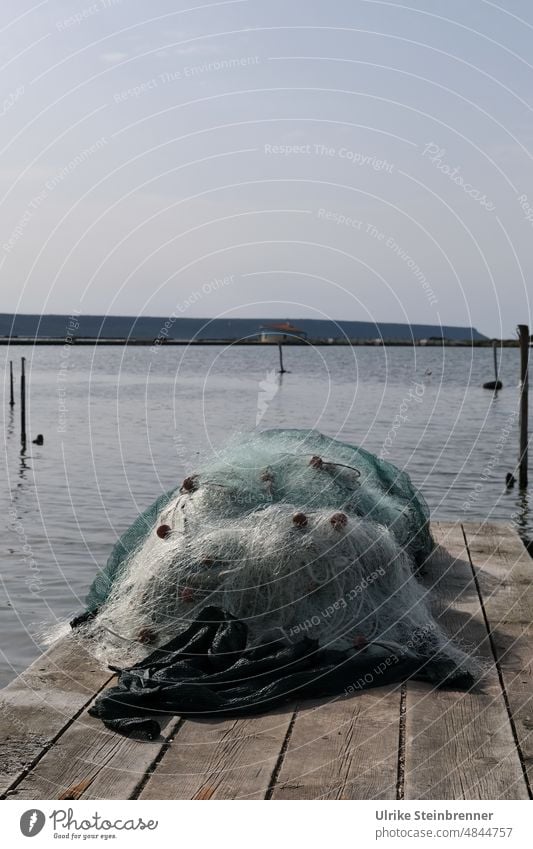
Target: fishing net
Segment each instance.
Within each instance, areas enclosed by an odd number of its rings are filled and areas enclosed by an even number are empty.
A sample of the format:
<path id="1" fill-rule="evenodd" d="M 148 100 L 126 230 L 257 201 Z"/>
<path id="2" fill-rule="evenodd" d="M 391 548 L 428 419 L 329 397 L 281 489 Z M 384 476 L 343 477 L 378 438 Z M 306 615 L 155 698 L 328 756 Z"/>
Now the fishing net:
<path id="1" fill-rule="evenodd" d="M 317 640 L 320 647 L 349 650 L 376 642 L 407 646 L 422 659 L 464 671 L 470 665 L 466 655 L 451 643 L 432 618 L 425 591 L 415 576 L 433 550 L 427 507 L 406 474 L 363 449 L 336 441 L 314 431 L 274 430 L 235 438 L 225 450 L 184 481 L 180 488 L 166 494 L 137 519 L 115 547 L 103 572 L 96 578 L 88 596 L 88 609 L 98 613 L 81 628 L 96 651 L 108 661 L 137 661 L 146 654 L 146 646 L 162 645 L 189 627 L 206 605 L 215 606 L 246 624 L 252 645 L 282 639 L 289 645 L 305 636 Z"/>

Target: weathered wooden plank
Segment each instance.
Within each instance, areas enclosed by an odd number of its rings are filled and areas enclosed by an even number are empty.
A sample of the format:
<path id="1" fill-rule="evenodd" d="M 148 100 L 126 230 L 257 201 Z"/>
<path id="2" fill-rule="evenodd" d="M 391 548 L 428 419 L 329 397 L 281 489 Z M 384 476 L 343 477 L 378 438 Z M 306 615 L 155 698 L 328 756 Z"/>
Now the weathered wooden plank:
<path id="1" fill-rule="evenodd" d="M 493 644 L 500 668 L 524 769 L 527 773 L 530 790 L 533 785 L 533 562 L 515 531 L 508 526 L 472 525 L 465 527 L 468 548 L 474 563 Z"/>
<path id="2" fill-rule="evenodd" d="M 468 548 L 472 560 L 479 568 L 483 568 L 486 564 L 489 568 L 489 573 L 497 575 L 498 581 L 495 585 L 495 589 L 502 583 L 522 583 L 531 586 L 533 567 L 533 562 L 516 531 L 510 524 L 504 523 L 499 524 L 478 522 L 472 522 L 463 524 L 468 540 Z M 490 563 L 494 563 L 494 569 L 490 568 Z"/>
<path id="3" fill-rule="evenodd" d="M 122 736 L 106 729 L 99 719 L 94 718 L 84 712 L 59 738 L 49 750 L 8 795 L 8 799 L 127 799 L 132 796 L 178 724 L 178 720 L 172 717 L 158 718 L 163 731 L 158 740 L 144 741 Z"/>
<path id="4" fill-rule="evenodd" d="M 437 541 L 447 548 L 451 557 L 434 558 L 429 567 L 426 581 L 433 585 L 433 597 L 438 600 L 437 610 L 440 620 L 452 637 L 467 645 L 490 666 L 486 679 L 479 690 L 465 693 L 451 690 L 437 690 L 415 681 L 407 685 L 405 777 L 404 798 L 417 799 L 526 799 L 528 795 L 499 680 L 494 668 L 492 651 L 461 526 L 438 526 L 434 528 Z"/>
<path id="5" fill-rule="evenodd" d="M 400 687 L 389 686 L 369 691 L 363 691 L 355 696 L 314 704 L 299 710 L 272 797 L 274 799 L 395 799 L 398 773 L 399 730 L 400 726 Z"/>
<path id="6" fill-rule="evenodd" d="M 186 721 L 176 735 L 139 796 L 142 799 L 261 799 L 265 798 L 293 717 L 294 707 L 284 707 L 265 715 L 243 719 Z"/>
<path id="7" fill-rule="evenodd" d="M 105 669 L 81 646 L 73 633 L 55 643 L 23 673 L 0 692 L 0 793 L 4 793 L 42 755 L 58 736 L 110 678 L 110 672 Z"/>

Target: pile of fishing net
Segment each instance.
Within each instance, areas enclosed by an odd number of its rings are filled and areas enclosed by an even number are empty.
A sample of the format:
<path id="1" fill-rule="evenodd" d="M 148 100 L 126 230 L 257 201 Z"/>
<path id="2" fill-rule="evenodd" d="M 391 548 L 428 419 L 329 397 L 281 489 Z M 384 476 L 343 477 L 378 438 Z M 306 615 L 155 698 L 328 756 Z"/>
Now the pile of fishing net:
<path id="1" fill-rule="evenodd" d="M 239 665 L 240 673 L 226 679 L 248 687 L 247 696 L 261 690 L 254 673 L 242 676 L 242 665 L 255 659 L 258 651 L 270 660 L 268 684 L 287 677 L 286 698 L 293 696 L 290 684 L 291 664 L 305 653 L 308 671 L 348 661 L 341 678 L 330 675 L 332 691 L 347 686 L 347 682 L 362 679 L 358 672 L 393 656 L 399 664 L 388 662 L 388 680 L 394 666 L 397 679 L 408 673 L 438 683 L 472 684 L 475 669 L 469 656 L 451 642 L 432 617 L 426 591 L 416 577 L 433 550 L 427 507 L 405 473 L 361 448 L 342 443 L 313 431 L 273 430 L 234 439 L 226 449 L 140 516 L 116 545 L 105 569 L 96 577 L 88 597 L 88 612 L 75 623 L 96 654 L 126 670 L 118 681 L 122 689 L 157 688 L 178 682 L 189 688 L 182 710 L 211 712 L 200 692 L 205 696 L 209 676 Z M 224 628 L 231 634 L 225 660 L 221 660 L 220 639 Z M 284 649 L 289 672 L 285 676 L 274 656 Z M 383 676 L 368 675 L 367 687 L 384 683 Z M 258 711 L 272 701 L 251 698 Z M 214 698 L 212 712 L 223 709 Z M 186 647 L 192 634 L 194 649 Z M 195 639 L 199 628 L 204 637 Z"/>

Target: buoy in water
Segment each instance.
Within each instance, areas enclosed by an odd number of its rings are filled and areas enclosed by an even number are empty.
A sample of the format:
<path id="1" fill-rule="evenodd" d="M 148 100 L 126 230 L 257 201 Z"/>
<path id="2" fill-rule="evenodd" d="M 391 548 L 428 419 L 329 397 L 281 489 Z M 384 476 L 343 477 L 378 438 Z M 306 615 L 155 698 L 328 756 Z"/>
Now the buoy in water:
<path id="1" fill-rule="evenodd" d="M 515 476 L 511 473 L 507 473 L 505 478 L 506 484 L 506 489 L 510 490 L 511 489 L 513 488 L 516 481 Z"/>
<path id="2" fill-rule="evenodd" d="M 501 381 L 499 380 L 495 380 L 497 381 L 492 381 L 484 383 L 483 386 L 484 389 L 492 390 L 497 391 L 502 389 L 503 385 Z"/>
<path id="3" fill-rule="evenodd" d="M 36 438 L 33 440 L 33 444 L 40 446 L 44 445 L 44 437 L 42 434 L 38 434 Z"/>

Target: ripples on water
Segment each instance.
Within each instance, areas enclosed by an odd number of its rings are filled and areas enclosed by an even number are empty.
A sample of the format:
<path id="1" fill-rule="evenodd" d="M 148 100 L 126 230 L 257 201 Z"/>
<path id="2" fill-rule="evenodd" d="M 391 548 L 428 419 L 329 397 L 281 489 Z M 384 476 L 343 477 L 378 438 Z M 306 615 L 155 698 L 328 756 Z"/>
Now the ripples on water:
<path id="1" fill-rule="evenodd" d="M 516 520 L 528 534 L 532 526 L 525 500 L 516 490 L 505 491 L 505 474 L 515 467 L 518 449 L 517 416 L 519 360 L 518 349 L 503 349 L 500 374 L 505 389 L 495 397 L 480 386 L 493 378 L 492 350 L 458 348 L 305 347 L 285 348 L 285 367 L 291 372 L 279 378 L 277 348 L 187 347 L 73 348 L 47 347 L 10 349 L 18 376 L 20 355 L 27 356 L 30 390 L 28 433 L 45 435 L 44 447 L 30 445 L 23 461 L 19 452 L 19 404 L 11 415 L 5 379 L 3 409 L 5 484 L 0 494 L 0 508 L 6 526 L 2 537 L 2 597 L 0 685 L 29 664 L 39 651 L 38 634 L 43 626 L 82 610 L 84 595 L 98 566 L 104 563 L 113 543 L 142 509 L 180 480 L 236 432 L 261 427 L 315 428 L 380 453 L 389 434 L 390 460 L 408 471 L 423 493 L 435 518 Z"/>

